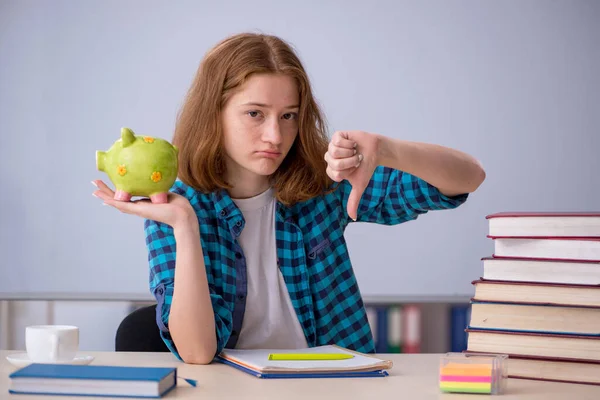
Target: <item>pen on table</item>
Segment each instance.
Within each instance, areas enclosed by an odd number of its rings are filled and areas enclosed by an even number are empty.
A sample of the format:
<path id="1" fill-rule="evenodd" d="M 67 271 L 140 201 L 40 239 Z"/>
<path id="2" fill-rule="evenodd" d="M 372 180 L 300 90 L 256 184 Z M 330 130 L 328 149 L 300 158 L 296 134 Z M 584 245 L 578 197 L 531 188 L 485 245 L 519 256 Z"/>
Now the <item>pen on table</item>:
<path id="1" fill-rule="evenodd" d="M 268 360 L 341 360 L 353 358 L 354 356 L 349 354 L 337 353 L 332 353 L 328 354 L 322 353 L 308 353 L 304 354 L 292 353 L 274 353 L 269 355 Z"/>

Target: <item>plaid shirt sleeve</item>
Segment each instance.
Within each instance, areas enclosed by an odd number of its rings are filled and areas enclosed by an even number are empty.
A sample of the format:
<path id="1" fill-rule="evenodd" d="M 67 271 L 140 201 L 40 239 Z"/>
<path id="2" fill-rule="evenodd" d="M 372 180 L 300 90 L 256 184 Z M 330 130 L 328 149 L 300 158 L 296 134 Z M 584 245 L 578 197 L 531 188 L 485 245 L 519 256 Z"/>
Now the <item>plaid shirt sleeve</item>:
<path id="1" fill-rule="evenodd" d="M 150 290 L 157 300 L 157 306 L 156 321 L 165 344 L 176 357 L 181 360 L 181 357 L 170 334 L 168 324 L 174 288 L 174 283 L 176 252 L 176 245 L 172 228 L 167 225 L 151 220 L 145 220 L 144 224 L 150 271 Z M 232 329 L 232 315 L 222 297 L 215 292 L 212 276 L 207 274 L 211 299 L 215 320 L 217 343 L 216 355 L 224 348 Z M 206 256 L 204 262 L 209 262 Z"/>
<path id="2" fill-rule="evenodd" d="M 432 210 L 439 210 L 456 208 L 467 200 L 468 193 L 450 197 L 444 195 L 434 186 L 414 175 L 395 169 L 379 166 L 375 171 L 367 187 L 362 195 L 357 212 L 357 222 L 370 222 L 388 225 L 392 225 L 416 219 L 420 215 Z M 342 203 L 345 211 L 352 186 L 348 181 L 343 180 L 338 188 L 342 198 Z M 348 222 L 353 222 L 348 216 Z"/>

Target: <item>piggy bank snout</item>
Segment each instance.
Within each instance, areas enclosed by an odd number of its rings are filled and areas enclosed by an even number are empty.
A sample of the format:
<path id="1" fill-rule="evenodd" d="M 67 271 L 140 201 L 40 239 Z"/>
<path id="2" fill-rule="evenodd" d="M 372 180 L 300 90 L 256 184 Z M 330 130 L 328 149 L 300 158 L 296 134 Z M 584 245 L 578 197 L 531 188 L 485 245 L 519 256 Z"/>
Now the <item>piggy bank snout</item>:
<path id="1" fill-rule="evenodd" d="M 96 151 L 96 168 L 100 171 L 105 172 L 105 155 L 106 153 L 102 151 Z"/>

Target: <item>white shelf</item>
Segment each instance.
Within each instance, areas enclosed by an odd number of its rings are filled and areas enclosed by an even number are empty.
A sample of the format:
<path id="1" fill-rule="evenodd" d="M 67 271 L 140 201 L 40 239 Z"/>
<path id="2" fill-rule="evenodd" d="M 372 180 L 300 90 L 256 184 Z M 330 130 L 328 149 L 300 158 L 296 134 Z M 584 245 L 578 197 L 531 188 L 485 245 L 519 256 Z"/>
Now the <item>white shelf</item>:
<path id="1" fill-rule="evenodd" d="M 0 301 L 92 301 L 111 302 L 115 301 L 122 302 L 140 302 L 155 301 L 154 297 L 149 294 L 133 293 L 68 293 L 58 292 L 36 293 L 20 293 L 0 292 Z"/>
<path id="2" fill-rule="evenodd" d="M 63 293 L 59 292 L 37 293 L 20 293 L 0 292 L 0 301 L 89 301 L 112 302 L 155 302 L 154 297 L 149 294 L 133 293 Z M 364 303 L 369 305 L 380 304 L 396 304 L 419 303 L 469 303 L 471 296 L 467 295 L 443 296 L 421 296 L 401 295 L 367 296 L 363 297 Z"/>
<path id="3" fill-rule="evenodd" d="M 423 303 L 450 303 L 454 304 L 463 303 L 469 303 L 472 296 L 468 295 L 442 296 L 412 296 L 408 295 L 404 296 L 391 295 L 387 296 L 363 296 L 363 300 L 365 304 L 373 305 L 378 304 L 403 304 L 416 303 L 414 304 Z"/>

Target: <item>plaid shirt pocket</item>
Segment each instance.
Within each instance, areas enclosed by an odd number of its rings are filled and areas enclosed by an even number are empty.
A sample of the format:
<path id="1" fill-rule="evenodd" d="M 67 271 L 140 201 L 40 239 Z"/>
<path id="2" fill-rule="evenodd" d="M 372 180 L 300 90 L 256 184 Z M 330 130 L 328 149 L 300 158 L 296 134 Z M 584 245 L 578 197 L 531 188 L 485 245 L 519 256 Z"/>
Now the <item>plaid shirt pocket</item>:
<path id="1" fill-rule="evenodd" d="M 326 250 L 330 245 L 331 244 L 329 239 L 325 238 L 319 243 L 308 251 L 307 257 L 312 260 L 316 259 L 318 255 Z"/>

